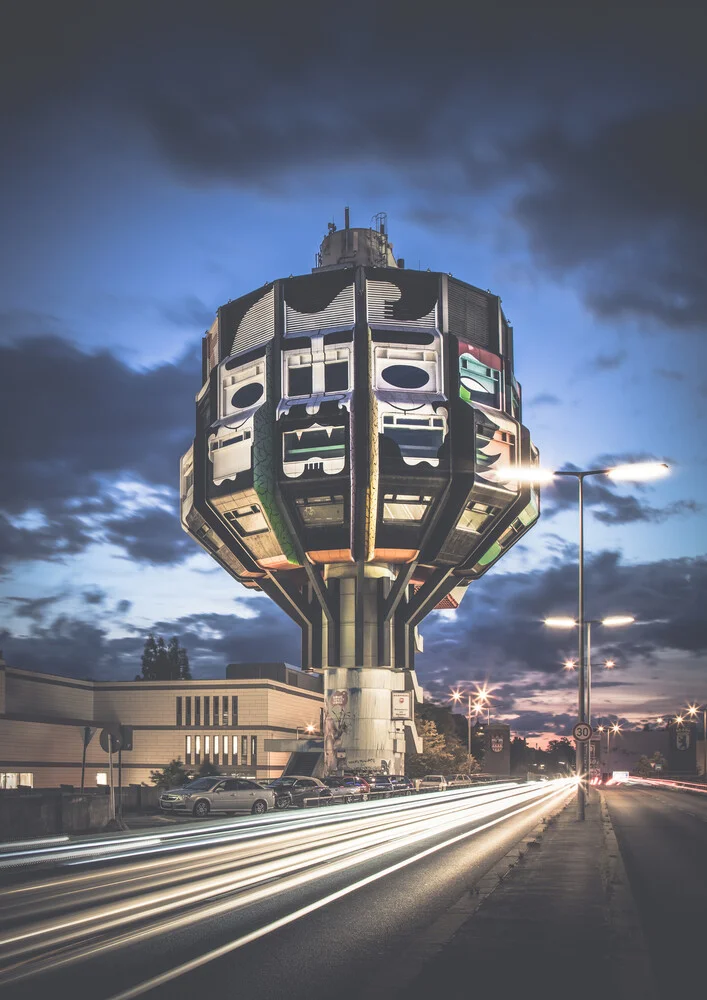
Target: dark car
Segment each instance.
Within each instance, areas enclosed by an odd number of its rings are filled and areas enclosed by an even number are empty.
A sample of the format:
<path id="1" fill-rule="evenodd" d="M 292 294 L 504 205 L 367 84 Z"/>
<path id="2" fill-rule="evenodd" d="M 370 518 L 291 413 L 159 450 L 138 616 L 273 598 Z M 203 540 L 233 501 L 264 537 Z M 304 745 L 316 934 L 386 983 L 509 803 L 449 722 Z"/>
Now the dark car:
<path id="1" fill-rule="evenodd" d="M 370 786 L 367 780 L 359 776 L 349 775 L 338 776 L 333 775 L 323 779 L 325 784 L 329 787 L 335 800 L 350 803 L 356 801 L 364 801 L 368 798 L 370 790 Z"/>
<path id="2" fill-rule="evenodd" d="M 319 779 L 307 776 L 289 775 L 273 780 L 268 787 L 275 793 L 275 806 L 279 809 L 295 806 L 301 808 L 310 806 L 329 805 L 334 801 L 332 791 Z"/>
<path id="3" fill-rule="evenodd" d="M 414 783 L 408 778 L 404 776 L 392 775 L 382 775 L 372 775 L 367 779 L 370 785 L 371 795 L 374 798 L 382 798 L 396 796 L 404 794 L 411 794 L 414 790 Z"/>

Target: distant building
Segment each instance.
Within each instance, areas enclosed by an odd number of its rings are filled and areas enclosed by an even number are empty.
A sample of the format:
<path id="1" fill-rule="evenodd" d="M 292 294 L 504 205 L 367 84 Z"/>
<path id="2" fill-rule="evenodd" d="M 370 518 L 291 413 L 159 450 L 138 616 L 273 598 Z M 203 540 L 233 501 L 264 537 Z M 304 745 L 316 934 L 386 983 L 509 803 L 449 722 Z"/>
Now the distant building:
<path id="1" fill-rule="evenodd" d="M 121 752 L 122 783 L 150 783 L 150 773 L 177 757 L 195 769 L 205 762 L 213 763 L 226 773 L 239 772 L 264 780 L 281 774 L 290 754 L 266 750 L 266 740 L 294 738 L 308 725 L 320 731 L 323 702 L 321 677 L 306 674 L 287 663 L 252 663 L 228 665 L 226 679 L 197 679 L 189 681 L 103 681 L 83 680 L 13 668 L 0 659 L 0 789 L 27 785 L 35 787 L 80 786 L 84 742 L 86 738 L 85 788 L 108 783 L 108 755 L 100 746 L 100 732 L 107 727 L 119 732 L 121 726 L 131 748 Z"/>

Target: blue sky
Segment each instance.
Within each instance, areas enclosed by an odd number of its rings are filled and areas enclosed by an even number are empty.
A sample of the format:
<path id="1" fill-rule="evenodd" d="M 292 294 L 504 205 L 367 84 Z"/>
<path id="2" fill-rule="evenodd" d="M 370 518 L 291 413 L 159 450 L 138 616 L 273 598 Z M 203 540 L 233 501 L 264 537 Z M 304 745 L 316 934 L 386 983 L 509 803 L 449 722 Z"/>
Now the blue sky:
<path id="1" fill-rule="evenodd" d="M 130 4 L 50 6 L 36 60 L 26 56 L 38 44 L 28 12 L 6 10 L 2 120 L 8 141 L 0 170 L 0 207 L 7 258 L 0 272 L 0 347 L 4 473 L 0 499 L 0 643 L 8 662 L 33 669 L 100 677 L 133 677 L 147 631 L 180 635 L 197 673 L 221 676 L 227 661 L 290 658 L 297 631 L 265 598 L 234 585 L 180 530 L 176 513 L 178 456 L 189 444 L 200 377 L 199 340 L 218 306 L 276 277 L 308 272 L 329 220 L 341 223 L 345 204 L 359 227 L 386 210 L 395 251 L 410 266 L 444 271 L 499 294 L 515 330 L 516 373 L 524 388 L 524 419 L 548 467 L 586 467 L 645 455 L 671 463 L 671 478 L 648 486 L 589 489 L 586 523 L 590 614 L 626 611 L 646 623 L 597 644 L 598 662 L 611 652 L 618 666 L 599 680 L 596 710 L 638 723 L 707 696 L 704 624 L 707 360 L 704 276 L 707 224 L 703 38 L 704 15 L 692 8 L 648 12 L 638 27 L 627 8 L 616 7 L 608 33 L 582 8 L 553 17 L 544 7 L 477 13 L 479 31 L 462 43 L 448 18 L 392 2 L 381 10 L 363 3 L 355 30 L 335 7 L 270 5 L 274 35 L 262 11 L 235 16 L 232 4 L 180 9 L 165 23 L 155 2 L 136 30 Z M 417 672 L 428 691 L 442 699 L 451 684 L 487 680 L 496 685 L 496 710 L 523 733 L 565 732 L 574 708 L 573 682 L 560 667 L 573 642 L 543 633 L 541 615 L 574 608 L 577 526 L 573 490 L 547 488 L 540 524 L 467 594 L 459 611 L 428 617 Z M 503 66 L 494 58 L 490 38 L 503 38 Z"/>

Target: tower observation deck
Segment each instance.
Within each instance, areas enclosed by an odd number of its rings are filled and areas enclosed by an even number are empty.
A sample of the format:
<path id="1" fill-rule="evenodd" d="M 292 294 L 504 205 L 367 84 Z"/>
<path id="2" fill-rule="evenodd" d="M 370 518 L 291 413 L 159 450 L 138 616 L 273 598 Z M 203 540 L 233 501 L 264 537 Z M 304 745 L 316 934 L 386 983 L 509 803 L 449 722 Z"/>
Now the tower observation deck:
<path id="1" fill-rule="evenodd" d="M 414 725 L 414 705 L 423 698 L 414 670 L 414 654 L 422 648 L 417 626 L 432 609 L 457 607 L 468 585 L 487 571 L 539 518 L 539 497 L 536 488 L 508 479 L 508 467 L 538 463 L 538 455 L 522 422 L 521 390 L 513 371 L 513 335 L 496 296 L 443 273 L 408 270 L 394 256 L 382 214 L 371 228 L 349 228 L 348 209 L 343 230 L 330 225 L 311 274 L 276 280 L 221 307 L 203 342 L 202 386 L 196 398 L 196 438 L 181 462 L 181 518 L 184 529 L 236 580 L 269 596 L 302 628 L 302 668 L 323 673 L 325 700 L 325 752 L 328 769 L 387 766 L 392 773 L 404 772 L 404 754 L 422 750 Z"/>

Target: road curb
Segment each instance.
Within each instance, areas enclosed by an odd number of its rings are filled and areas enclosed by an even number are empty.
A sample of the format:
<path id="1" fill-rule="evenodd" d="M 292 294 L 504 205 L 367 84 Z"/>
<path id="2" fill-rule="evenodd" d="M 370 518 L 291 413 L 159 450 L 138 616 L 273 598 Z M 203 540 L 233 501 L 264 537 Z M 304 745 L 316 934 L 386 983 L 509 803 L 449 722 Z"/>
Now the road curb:
<path id="1" fill-rule="evenodd" d="M 648 950 L 640 920 L 606 802 L 605 793 L 601 790 L 600 797 L 602 826 L 606 856 L 603 860 L 602 872 L 607 899 L 609 919 L 613 933 L 613 939 L 616 955 L 616 978 L 612 983 L 612 988 L 618 995 L 639 996 L 644 1000 L 657 1000 L 658 996 Z"/>

